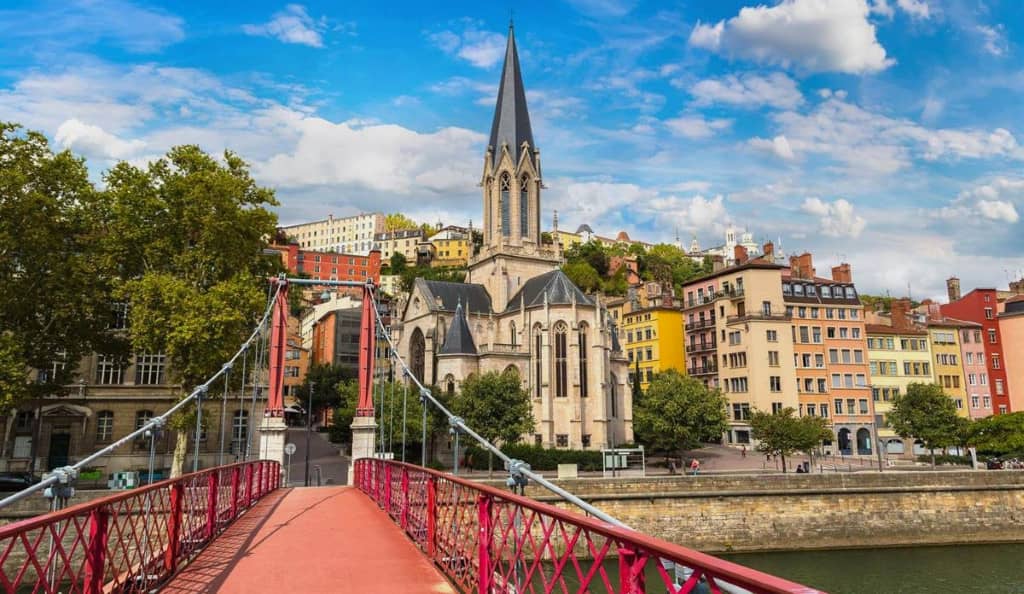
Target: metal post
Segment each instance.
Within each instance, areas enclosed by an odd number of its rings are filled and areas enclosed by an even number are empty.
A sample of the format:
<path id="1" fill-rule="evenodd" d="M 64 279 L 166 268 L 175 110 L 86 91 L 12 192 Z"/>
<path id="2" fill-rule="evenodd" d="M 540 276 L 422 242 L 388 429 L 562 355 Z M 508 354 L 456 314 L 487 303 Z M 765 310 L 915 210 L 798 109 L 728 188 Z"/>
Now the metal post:
<path id="1" fill-rule="evenodd" d="M 246 464 L 246 481 L 245 504 L 246 509 L 251 506 L 253 499 L 252 495 L 253 491 L 253 484 L 254 470 L 252 464 Z"/>
<path id="2" fill-rule="evenodd" d="M 491 545 L 493 538 L 493 527 L 491 514 L 493 501 L 490 495 L 480 495 L 477 502 L 478 514 L 478 556 L 479 564 L 478 587 L 478 594 L 490 594 L 492 590 L 493 574 L 491 564 Z"/>
<path id="3" fill-rule="evenodd" d="M 108 522 L 110 514 L 108 508 L 98 508 L 89 513 L 89 538 L 85 553 L 85 571 L 83 589 L 83 594 L 101 594 L 103 590 L 108 534 Z M 172 505 L 174 500 L 172 491 Z"/>
<path id="4" fill-rule="evenodd" d="M 219 484 L 220 469 L 211 471 L 208 477 L 208 493 L 206 525 L 206 538 L 211 540 L 216 533 L 217 525 L 217 512 Z"/>
<path id="5" fill-rule="evenodd" d="M 312 421 L 313 397 L 315 382 L 310 381 L 309 400 L 307 407 L 307 426 L 305 450 L 305 473 L 304 486 L 309 487 L 310 485 L 310 438 Z"/>
<path id="6" fill-rule="evenodd" d="M 401 486 L 402 496 L 400 516 L 400 525 L 403 531 L 407 531 L 408 527 L 409 490 L 409 482 L 408 467 L 402 467 Z"/>
<path id="7" fill-rule="evenodd" d="M 184 487 L 180 480 L 171 485 L 170 498 L 170 507 L 168 519 L 168 547 L 166 551 L 164 567 L 168 574 L 173 573 L 177 567 L 177 560 L 180 544 L 181 526 L 183 515 Z"/>
<path id="8" fill-rule="evenodd" d="M 230 516 L 232 520 L 236 518 L 238 514 L 238 502 L 240 482 L 240 468 L 236 466 L 232 468 L 231 483 L 231 497 Z"/>
<path id="9" fill-rule="evenodd" d="M 436 545 L 435 541 L 436 535 L 437 510 L 436 505 L 436 478 L 432 475 L 427 478 L 427 498 L 426 521 L 426 548 L 429 558 L 432 560 L 436 552 Z"/>
<path id="10" fill-rule="evenodd" d="M 877 441 L 878 442 L 877 453 L 879 472 L 883 472 L 883 453 L 882 449 L 883 445 L 883 440 L 880 438 L 878 438 Z"/>
<path id="11" fill-rule="evenodd" d="M 618 550 L 619 556 L 620 590 L 620 594 L 643 594 L 645 591 L 645 580 L 644 569 L 647 559 L 645 555 L 625 546 L 621 546 Z"/>

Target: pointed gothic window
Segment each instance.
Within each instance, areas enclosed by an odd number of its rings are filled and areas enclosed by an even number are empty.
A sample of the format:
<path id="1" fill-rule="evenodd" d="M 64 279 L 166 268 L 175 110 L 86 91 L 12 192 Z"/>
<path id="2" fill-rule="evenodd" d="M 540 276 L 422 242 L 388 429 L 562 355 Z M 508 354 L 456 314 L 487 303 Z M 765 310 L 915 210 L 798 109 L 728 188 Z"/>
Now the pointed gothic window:
<path id="1" fill-rule="evenodd" d="M 511 227 L 510 218 L 510 189 L 511 183 L 509 175 L 507 173 L 500 176 L 500 205 L 499 205 L 501 220 L 501 232 L 503 236 L 509 236 Z"/>
<path id="2" fill-rule="evenodd" d="M 560 323 L 554 328 L 555 338 L 555 358 L 554 362 L 555 386 L 555 397 L 567 397 L 567 328 L 564 323 Z"/>
<path id="3" fill-rule="evenodd" d="M 411 371 L 418 381 L 424 381 L 425 361 L 425 337 L 420 329 L 416 328 L 412 333 L 410 347 Z"/>
<path id="4" fill-rule="evenodd" d="M 516 326 L 514 322 L 510 322 L 510 345 L 515 348 L 516 345 Z"/>
<path id="5" fill-rule="evenodd" d="M 578 345 L 579 343 L 579 369 L 580 397 L 588 397 L 587 366 L 587 334 L 588 326 L 585 324 L 581 324 L 579 330 Z"/>
<path id="6" fill-rule="evenodd" d="M 521 179 L 520 184 L 520 235 L 525 238 L 529 236 L 529 181 L 528 177 L 524 175 Z"/>
<path id="7" fill-rule="evenodd" d="M 534 355 L 535 375 L 534 379 L 535 397 L 539 399 L 542 397 L 542 381 L 543 377 L 542 373 L 543 369 L 542 356 L 543 341 L 540 326 L 539 324 L 534 327 Z"/>

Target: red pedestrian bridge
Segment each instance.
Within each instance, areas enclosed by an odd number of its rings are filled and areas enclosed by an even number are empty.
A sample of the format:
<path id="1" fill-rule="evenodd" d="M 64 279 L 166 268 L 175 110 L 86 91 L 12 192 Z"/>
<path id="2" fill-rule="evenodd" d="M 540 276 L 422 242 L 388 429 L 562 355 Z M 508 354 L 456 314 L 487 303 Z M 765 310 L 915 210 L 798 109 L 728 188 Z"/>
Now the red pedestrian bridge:
<path id="1" fill-rule="evenodd" d="M 437 471 L 393 461 L 357 459 L 354 487 L 281 488 L 280 465 L 272 461 L 253 461 L 213 468 L 110 496 L 0 527 L 0 590 L 10 593 L 83 594 L 143 592 L 333 592 L 475 592 L 479 594 L 598 592 L 618 593 L 665 592 L 675 594 L 694 592 L 814 593 L 819 591 L 554 506 Z"/>

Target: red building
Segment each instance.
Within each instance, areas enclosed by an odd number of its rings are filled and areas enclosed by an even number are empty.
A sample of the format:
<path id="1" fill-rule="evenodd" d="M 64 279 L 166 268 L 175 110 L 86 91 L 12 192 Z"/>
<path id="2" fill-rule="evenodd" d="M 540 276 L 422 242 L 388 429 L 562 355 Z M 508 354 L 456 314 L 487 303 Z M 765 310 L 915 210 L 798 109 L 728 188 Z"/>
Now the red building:
<path id="1" fill-rule="evenodd" d="M 321 251 L 303 250 L 296 244 L 269 246 L 280 253 L 284 264 L 292 274 L 303 275 L 311 279 L 363 282 L 371 278 L 376 285 L 380 283 L 381 256 L 379 250 L 373 250 L 366 256 Z"/>
<path id="2" fill-rule="evenodd" d="M 1000 331 L 998 320 L 1000 306 L 996 289 L 992 288 L 983 288 L 975 289 L 960 297 L 959 292 L 959 283 L 957 279 L 948 280 L 950 292 L 950 303 L 941 306 L 941 315 L 980 324 L 983 328 L 971 330 L 964 329 L 961 333 L 961 341 L 968 345 L 979 343 L 984 346 L 985 360 L 987 371 L 982 383 L 988 382 L 993 400 L 993 414 L 1002 414 L 1012 412 L 1006 370 L 1007 361 L 1003 351 L 1003 341 Z"/>

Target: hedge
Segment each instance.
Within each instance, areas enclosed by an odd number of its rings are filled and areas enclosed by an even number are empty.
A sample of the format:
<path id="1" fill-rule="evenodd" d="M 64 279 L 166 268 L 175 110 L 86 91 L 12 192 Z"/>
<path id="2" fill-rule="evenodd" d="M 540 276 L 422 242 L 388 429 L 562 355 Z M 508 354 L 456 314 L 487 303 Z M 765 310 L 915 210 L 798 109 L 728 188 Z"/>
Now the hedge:
<path id="1" fill-rule="evenodd" d="M 557 470 L 558 464 L 577 464 L 580 471 L 599 471 L 603 469 L 601 451 L 561 449 L 548 449 L 538 446 L 523 444 L 511 444 L 501 447 L 502 451 L 512 458 L 521 460 L 529 464 L 533 470 Z M 471 446 L 465 449 L 463 460 L 468 457 L 470 467 L 477 470 L 486 470 L 488 466 L 488 452 L 475 446 Z M 503 465 L 500 460 L 495 460 L 495 468 L 501 469 Z"/>

